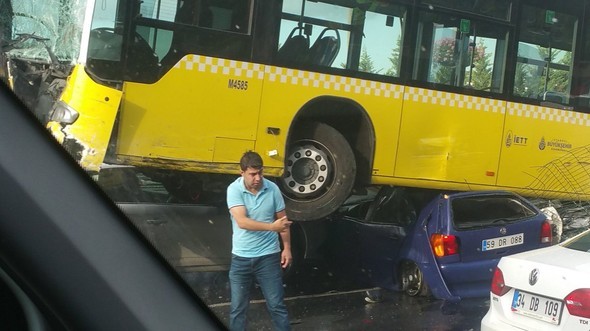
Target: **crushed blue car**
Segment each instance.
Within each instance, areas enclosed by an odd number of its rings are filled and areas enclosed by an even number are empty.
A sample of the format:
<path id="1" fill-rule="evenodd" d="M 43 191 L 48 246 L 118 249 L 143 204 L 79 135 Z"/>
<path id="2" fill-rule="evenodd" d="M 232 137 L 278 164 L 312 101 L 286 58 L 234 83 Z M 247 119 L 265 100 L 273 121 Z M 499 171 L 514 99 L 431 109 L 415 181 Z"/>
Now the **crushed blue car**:
<path id="1" fill-rule="evenodd" d="M 342 265 L 353 266 L 373 286 L 402 291 L 411 296 L 430 295 L 438 299 L 457 301 L 463 298 L 483 297 L 488 296 L 494 268 L 501 257 L 512 254 L 552 245 L 552 231 L 550 222 L 545 214 L 524 197 L 507 191 L 437 192 L 426 193 L 422 191 L 386 186 L 380 186 L 352 199 L 330 218 L 327 241 L 331 256 Z"/>

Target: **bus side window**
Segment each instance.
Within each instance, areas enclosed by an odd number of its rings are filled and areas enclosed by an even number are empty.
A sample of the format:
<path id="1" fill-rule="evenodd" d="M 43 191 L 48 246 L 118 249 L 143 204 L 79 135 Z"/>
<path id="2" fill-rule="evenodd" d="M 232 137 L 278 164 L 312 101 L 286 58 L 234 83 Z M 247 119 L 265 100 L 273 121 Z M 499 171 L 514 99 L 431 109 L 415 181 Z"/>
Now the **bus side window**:
<path id="1" fill-rule="evenodd" d="M 519 29 L 516 62 L 515 82 L 512 94 L 521 97 L 563 104 L 569 104 L 572 79 L 574 48 L 573 47 L 576 43 L 576 32 L 579 18 L 570 13 L 548 10 L 540 4 L 523 4 L 521 9 L 523 16 L 519 23 Z M 549 12 L 554 18 L 548 21 L 545 17 Z M 575 75 L 580 73 L 575 71 Z"/>
<path id="2" fill-rule="evenodd" d="M 229 1 L 213 0 L 209 0 L 207 8 L 211 11 L 211 23 L 210 27 L 217 30 L 231 31 L 245 34 L 249 33 L 250 17 L 250 7 L 251 9 L 250 1 L 246 0 L 235 0 Z"/>
<path id="3" fill-rule="evenodd" d="M 178 10 L 175 17 L 175 22 L 178 23 L 202 27 L 211 27 L 212 23 L 212 14 L 210 10 L 206 1 L 191 1 L 185 0 L 180 2 Z"/>
<path id="4" fill-rule="evenodd" d="M 249 34 L 250 20 L 250 1 L 239 0 L 234 6 L 232 14 L 231 25 L 230 30 L 236 32 L 245 34 Z"/>
<path id="5" fill-rule="evenodd" d="M 431 83 L 441 84 L 475 90 L 499 93 L 502 91 L 507 48 L 507 40 L 508 32 L 506 28 L 487 22 L 465 18 L 451 17 L 445 14 L 427 11 L 422 11 L 419 17 L 419 33 L 415 53 L 413 79 Z"/>
<path id="6" fill-rule="evenodd" d="M 350 52 L 348 66 L 349 69 L 370 73 L 394 77 L 400 77 L 400 64 L 402 49 L 402 38 L 403 38 L 406 13 L 406 8 L 397 4 L 379 3 L 379 5 L 367 10 L 356 8 L 352 23 L 354 27 L 351 33 L 351 43 L 353 51 Z"/>
<path id="7" fill-rule="evenodd" d="M 222 1 L 218 0 L 185 0 L 180 2 L 177 14 L 176 13 L 175 22 L 192 26 L 227 31 L 237 32 L 246 34 L 249 33 L 250 17 L 250 1 L 244 0 Z"/>

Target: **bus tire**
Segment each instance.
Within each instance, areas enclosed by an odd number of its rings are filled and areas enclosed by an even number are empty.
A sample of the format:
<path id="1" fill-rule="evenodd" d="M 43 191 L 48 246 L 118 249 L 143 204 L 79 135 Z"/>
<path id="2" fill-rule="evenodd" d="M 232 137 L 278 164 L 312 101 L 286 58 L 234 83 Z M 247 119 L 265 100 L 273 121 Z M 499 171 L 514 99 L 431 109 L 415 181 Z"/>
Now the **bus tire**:
<path id="1" fill-rule="evenodd" d="M 316 220 L 335 212 L 349 196 L 355 182 L 356 170 L 356 162 L 352 149 L 342 134 L 332 127 L 324 123 L 314 122 L 299 127 L 292 137 L 285 160 L 285 174 L 279 181 L 287 207 L 287 214 L 290 219 L 298 221 Z"/>

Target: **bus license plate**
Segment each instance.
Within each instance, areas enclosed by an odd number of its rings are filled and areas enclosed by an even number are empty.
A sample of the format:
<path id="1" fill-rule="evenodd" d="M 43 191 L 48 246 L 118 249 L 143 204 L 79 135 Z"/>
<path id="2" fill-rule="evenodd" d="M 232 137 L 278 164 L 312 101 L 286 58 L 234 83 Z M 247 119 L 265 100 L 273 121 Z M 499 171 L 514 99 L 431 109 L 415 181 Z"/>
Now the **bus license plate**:
<path id="1" fill-rule="evenodd" d="M 513 312 L 557 325 L 561 322 L 560 321 L 563 306 L 561 301 L 517 290 L 515 290 L 511 308 Z"/>
<path id="2" fill-rule="evenodd" d="M 518 245 L 524 244 L 524 233 L 519 233 L 519 234 L 482 240 L 482 251 L 486 251 L 503 248 Z"/>

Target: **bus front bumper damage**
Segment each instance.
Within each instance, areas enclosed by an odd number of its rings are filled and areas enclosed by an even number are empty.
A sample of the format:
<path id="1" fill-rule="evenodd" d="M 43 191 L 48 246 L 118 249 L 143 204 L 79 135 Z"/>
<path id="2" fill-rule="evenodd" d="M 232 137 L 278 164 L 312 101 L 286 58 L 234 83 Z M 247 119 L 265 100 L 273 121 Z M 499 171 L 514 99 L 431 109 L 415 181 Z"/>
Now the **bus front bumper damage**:
<path id="1" fill-rule="evenodd" d="M 63 92 L 60 99 L 55 105 L 50 116 L 49 122 L 46 126 L 52 134 L 58 141 L 86 171 L 97 172 L 104 161 L 122 96 L 122 91 L 116 88 L 102 85 L 92 80 L 81 65 L 76 65 L 68 79 L 68 83 Z"/>
<path id="2" fill-rule="evenodd" d="M 81 167 L 90 172 L 99 172 L 106 150 L 101 152 L 92 147 L 81 140 L 77 139 L 75 135 L 68 133 L 69 125 L 64 126 L 63 124 L 51 121 L 47 125 L 47 127 L 51 133 L 62 146 L 81 166 Z"/>

